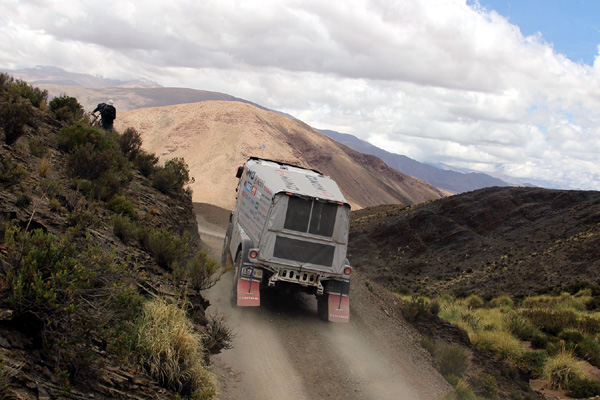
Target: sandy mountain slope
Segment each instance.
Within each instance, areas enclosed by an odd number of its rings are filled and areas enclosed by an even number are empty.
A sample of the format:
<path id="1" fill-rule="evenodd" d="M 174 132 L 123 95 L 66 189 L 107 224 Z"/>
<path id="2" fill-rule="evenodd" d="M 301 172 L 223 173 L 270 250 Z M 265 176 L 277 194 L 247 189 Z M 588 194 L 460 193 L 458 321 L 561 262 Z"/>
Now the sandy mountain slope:
<path id="1" fill-rule="evenodd" d="M 229 101 L 205 101 L 197 103 L 134 110 L 118 114 L 114 127 L 120 131 L 132 126 L 141 134 L 145 149 L 160 156 L 162 161 L 175 157 L 184 157 L 195 180 L 192 186 L 194 202 L 207 203 L 230 209 L 235 203 L 236 169 L 252 156 L 274 159 L 316 169 L 333 178 L 339 185 L 347 200 L 355 209 L 382 204 L 414 204 L 444 197 L 444 192 L 418 179 L 404 175 L 389 167 L 376 157 L 359 153 L 334 141 L 300 121 L 244 103 Z"/>

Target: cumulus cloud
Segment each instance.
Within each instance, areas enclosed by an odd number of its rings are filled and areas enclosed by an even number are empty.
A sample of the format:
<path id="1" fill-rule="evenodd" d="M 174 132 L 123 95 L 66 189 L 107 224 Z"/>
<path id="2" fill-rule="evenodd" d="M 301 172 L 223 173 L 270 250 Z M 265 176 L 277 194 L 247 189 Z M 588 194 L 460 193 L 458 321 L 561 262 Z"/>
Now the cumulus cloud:
<path id="1" fill-rule="evenodd" d="M 504 17 L 467 0 L 349 0 L 342 2 L 325 2 L 318 0 L 181 0 L 176 2 L 108 0 L 101 3 L 85 0 L 71 2 L 68 7 L 60 0 L 7 0 L 0 4 L 0 67 L 7 69 L 47 65 L 119 79 L 147 78 L 168 86 L 179 86 L 226 92 L 293 115 L 315 127 L 350 133 L 384 148 L 424 161 L 548 182 L 555 187 L 600 189 L 600 171 L 596 160 L 600 149 L 600 55 L 591 66 L 574 62 L 554 51 L 541 35 L 526 36 Z"/>

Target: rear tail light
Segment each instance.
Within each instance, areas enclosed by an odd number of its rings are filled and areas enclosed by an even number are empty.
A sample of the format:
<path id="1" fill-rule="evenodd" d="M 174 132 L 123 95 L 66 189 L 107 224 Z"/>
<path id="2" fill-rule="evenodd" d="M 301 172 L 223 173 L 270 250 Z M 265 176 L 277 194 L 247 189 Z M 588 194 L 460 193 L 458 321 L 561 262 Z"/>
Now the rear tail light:
<path id="1" fill-rule="evenodd" d="M 258 251 L 256 250 L 250 250 L 249 253 L 249 258 L 252 259 L 256 259 L 258 255 Z"/>
<path id="2" fill-rule="evenodd" d="M 347 275 L 351 275 L 352 271 L 351 267 L 346 267 L 344 270 L 344 274 Z"/>

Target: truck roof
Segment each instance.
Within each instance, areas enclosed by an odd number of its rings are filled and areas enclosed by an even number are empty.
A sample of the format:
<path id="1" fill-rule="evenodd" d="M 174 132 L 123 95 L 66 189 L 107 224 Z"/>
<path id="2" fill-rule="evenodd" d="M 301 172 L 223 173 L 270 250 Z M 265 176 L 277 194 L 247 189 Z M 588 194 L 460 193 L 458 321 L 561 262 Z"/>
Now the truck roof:
<path id="1" fill-rule="evenodd" d="M 251 157 L 246 164 L 248 169 L 255 172 L 254 181 L 258 178 L 268 191 L 271 191 L 273 195 L 277 193 L 283 192 L 312 197 L 334 202 L 339 202 L 348 204 L 335 182 L 327 176 L 325 176 L 318 171 L 276 161 Z"/>

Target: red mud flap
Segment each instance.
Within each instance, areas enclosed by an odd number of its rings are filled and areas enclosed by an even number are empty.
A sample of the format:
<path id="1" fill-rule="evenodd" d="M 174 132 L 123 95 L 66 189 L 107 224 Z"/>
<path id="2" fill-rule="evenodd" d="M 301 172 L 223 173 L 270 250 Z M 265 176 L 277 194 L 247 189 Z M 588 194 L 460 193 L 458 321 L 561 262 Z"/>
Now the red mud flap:
<path id="1" fill-rule="evenodd" d="M 332 322 L 349 322 L 350 314 L 349 304 L 349 300 L 348 296 L 344 295 L 333 294 L 329 294 L 328 303 L 328 307 L 329 313 L 328 320 Z"/>
<path id="2" fill-rule="evenodd" d="M 259 290 L 260 282 L 254 281 L 250 287 L 250 281 L 243 279 L 238 279 L 237 286 L 237 306 L 260 306 L 260 292 Z"/>

